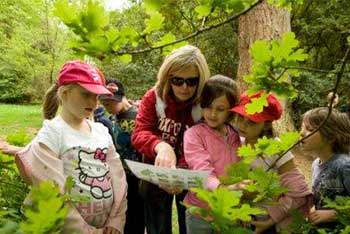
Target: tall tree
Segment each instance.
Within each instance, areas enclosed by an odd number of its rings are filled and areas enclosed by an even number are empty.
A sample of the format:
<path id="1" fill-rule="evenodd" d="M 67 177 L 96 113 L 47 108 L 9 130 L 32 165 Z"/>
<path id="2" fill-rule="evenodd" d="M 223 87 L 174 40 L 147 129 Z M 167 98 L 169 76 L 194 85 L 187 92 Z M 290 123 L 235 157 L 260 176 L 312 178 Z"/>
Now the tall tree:
<path id="1" fill-rule="evenodd" d="M 239 54 L 239 64 L 238 66 L 237 79 L 242 92 L 248 89 L 248 84 L 243 79 L 244 76 L 250 73 L 252 64 L 252 60 L 249 52 L 253 43 L 258 40 L 269 40 L 282 38 L 283 34 L 291 31 L 291 23 L 290 12 L 284 8 L 278 8 L 268 3 L 264 0 L 257 6 L 246 14 L 239 18 L 238 48 Z M 287 130 L 293 130 L 294 126 L 289 113 L 289 109 L 286 108 L 287 104 L 285 100 L 283 104 L 285 111 L 282 117 L 274 127 L 278 133 Z"/>

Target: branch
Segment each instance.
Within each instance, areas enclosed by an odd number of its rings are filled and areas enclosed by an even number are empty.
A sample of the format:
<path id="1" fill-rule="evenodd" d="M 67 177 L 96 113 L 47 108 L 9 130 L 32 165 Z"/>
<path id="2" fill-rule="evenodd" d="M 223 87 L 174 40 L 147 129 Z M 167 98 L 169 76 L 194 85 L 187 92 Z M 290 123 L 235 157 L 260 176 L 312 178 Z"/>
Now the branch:
<path id="1" fill-rule="evenodd" d="M 273 168 L 276 164 L 282 157 L 296 146 L 305 140 L 313 135 L 322 128 L 322 127 L 326 122 L 331 114 L 333 107 L 333 102 L 335 98 L 335 95 L 337 91 L 339 84 L 344 73 L 346 62 L 349 58 L 350 54 L 350 47 L 348 47 L 342 60 L 341 61 L 341 66 L 338 72 L 334 72 L 337 74 L 337 78 L 334 87 L 332 91 L 333 93 L 330 103 L 328 107 L 328 112 L 326 118 L 322 121 L 320 125 L 308 135 L 299 140 L 285 151 L 286 152 L 281 153 L 275 161 L 271 164 L 267 170 L 268 171 Z"/>
<path id="2" fill-rule="evenodd" d="M 251 10 L 263 1 L 264 0 L 257 0 L 256 2 L 246 9 L 242 11 L 219 23 L 200 29 L 197 31 L 184 37 L 179 39 L 172 42 L 157 46 L 151 47 L 145 49 L 130 51 L 125 51 L 115 52 L 111 54 L 119 55 L 130 54 L 134 54 L 145 53 L 156 49 L 160 49 L 165 47 L 168 46 L 176 44 L 180 42 L 185 41 L 192 38 L 205 32 L 216 28 L 228 23 L 237 19 Z"/>
<path id="3" fill-rule="evenodd" d="M 284 68 L 287 69 L 294 69 L 308 71 L 319 73 L 328 73 L 337 74 L 338 72 L 334 70 L 326 70 L 314 68 L 303 67 L 295 66 L 288 66 Z M 350 73 L 350 70 L 347 70 L 342 73 Z"/>

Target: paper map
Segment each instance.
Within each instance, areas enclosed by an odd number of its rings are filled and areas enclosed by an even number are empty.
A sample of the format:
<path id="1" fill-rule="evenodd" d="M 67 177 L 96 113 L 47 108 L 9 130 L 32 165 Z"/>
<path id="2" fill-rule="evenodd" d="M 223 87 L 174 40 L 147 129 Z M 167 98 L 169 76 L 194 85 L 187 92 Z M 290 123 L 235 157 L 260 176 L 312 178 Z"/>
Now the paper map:
<path id="1" fill-rule="evenodd" d="M 173 186 L 181 188 L 186 190 L 190 188 L 199 187 L 206 188 L 206 183 L 209 173 L 210 172 L 172 168 L 168 168 L 160 167 L 148 164 L 137 162 L 129 160 L 125 160 L 128 166 L 135 176 L 141 179 L 157 185 L 166 186 Z"/>

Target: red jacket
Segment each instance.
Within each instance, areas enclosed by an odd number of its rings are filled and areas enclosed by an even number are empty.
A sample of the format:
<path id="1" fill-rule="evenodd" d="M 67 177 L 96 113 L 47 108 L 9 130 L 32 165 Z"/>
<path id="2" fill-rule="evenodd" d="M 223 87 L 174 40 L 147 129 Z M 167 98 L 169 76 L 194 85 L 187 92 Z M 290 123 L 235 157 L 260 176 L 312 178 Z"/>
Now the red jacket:
<path id="1" fill-rule="evenodd" d="M 136 119 L 136 124 L 131 139 L 134 146 L 138 151 L 144 155 L 144 162 L 154 164 L 155 157 L 156 155 L 154 149 L 157 144 L 161 141 L 164 141 L 168 143 L 174 148 L 177 144 L 179 149 L 174 149 L 177 157 L 177 165 L 180 167 L 187 167 L 183 154 L 183 134 L 180 133 L 181 129 L 185 130 L 190 127 L 201 118 L 201 110 L 199 105 L 192 106 L 194 105 L 184 102 L 176 102 L 171 96 L 167 97 L 165 102 L 158 97 L 154 89 L 148 90 L 142 99 Z M 181 135 L 180 139 L 177 138 Z"/>

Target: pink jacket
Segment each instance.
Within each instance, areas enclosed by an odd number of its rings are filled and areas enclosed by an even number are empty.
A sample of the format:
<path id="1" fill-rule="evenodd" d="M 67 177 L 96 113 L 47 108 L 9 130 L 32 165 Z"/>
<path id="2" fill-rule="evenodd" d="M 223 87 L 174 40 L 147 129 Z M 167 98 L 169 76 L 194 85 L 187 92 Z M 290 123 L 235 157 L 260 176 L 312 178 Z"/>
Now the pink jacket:
<path id="1" fill-rule="evenodd" d="M 36 185 L 45 180 L 50 180 L 54 181 L 58 184 L 61 191 L 63 193 L 66 177 L 63 171 L 63 162 L 52 151 L 45 147 L 34 141 L 16 155 L 16 163 L 22 177 L 30 184 Z M 125 218 L 125 214 L 127 206 L 126 197 L 126 191 L 127 187 L 124 170 L 118 157 L 115 157 L 115 150 L 112 144 L 107 151 L 107 162 L 111 169 L 112 187 L 118 189 L 113 189 L 114 200 L 111 211 L 104 227 L 112 227 L 123 233 Z M 92 234 L 103 234 L 103 229 L 97 229 L 87 224 L 73 204 L 68 204 L 70 208 L 70 212 L 65 222 L 63 233 L 72 233 L 72 229 L 78 231 L 77 233 Z M 46 170 L 42 170 L 45 166 Z"/>
<path id="2" fill-rule="evenodd" d="M 277 204 L 272 206 L 268 206 L 267 209 L 269 216 L 275 221 L 277 230 L 278 231 L 282 228 L 287 228 L 289 224 L 292 220 L 292 218 L 288 213 L 293 210 L 297 210 L 301 212 L 305 218 L 309 213 L 310 209 L 313 205 L 313 198 L 312 193 L 308 187 L 304 175 L 296 168 L 280 175 L 281 179 L 281 186 L 286 187 L 289 191 L 281 195 L 278 199 Z"/>
<path id="3" fill-rule="evenodd" d="M 217 188 L 220 183 L 218 177 L 225 175 L 225 168 L 232 163 L 240 160 L 236 153 L 238 148 L 241 144 L 239 136 L 237 132 L 233 128 L 228 125 L 226 127 L 228 131 L 227 137 L 226 139 L 216 131 L 203 123 L 199 123 L 186 131 L 184 138 L 184 151 L 185 159 L 190 169 L 195 170 L 207 171 L 210 172 L 207 183 L 208 190 L 213 190 Z M 206 207 L 206 204 L 198 199 L 194 193 L 188 192 L 185 198 L 185 202 L 201 207 Z"/>

